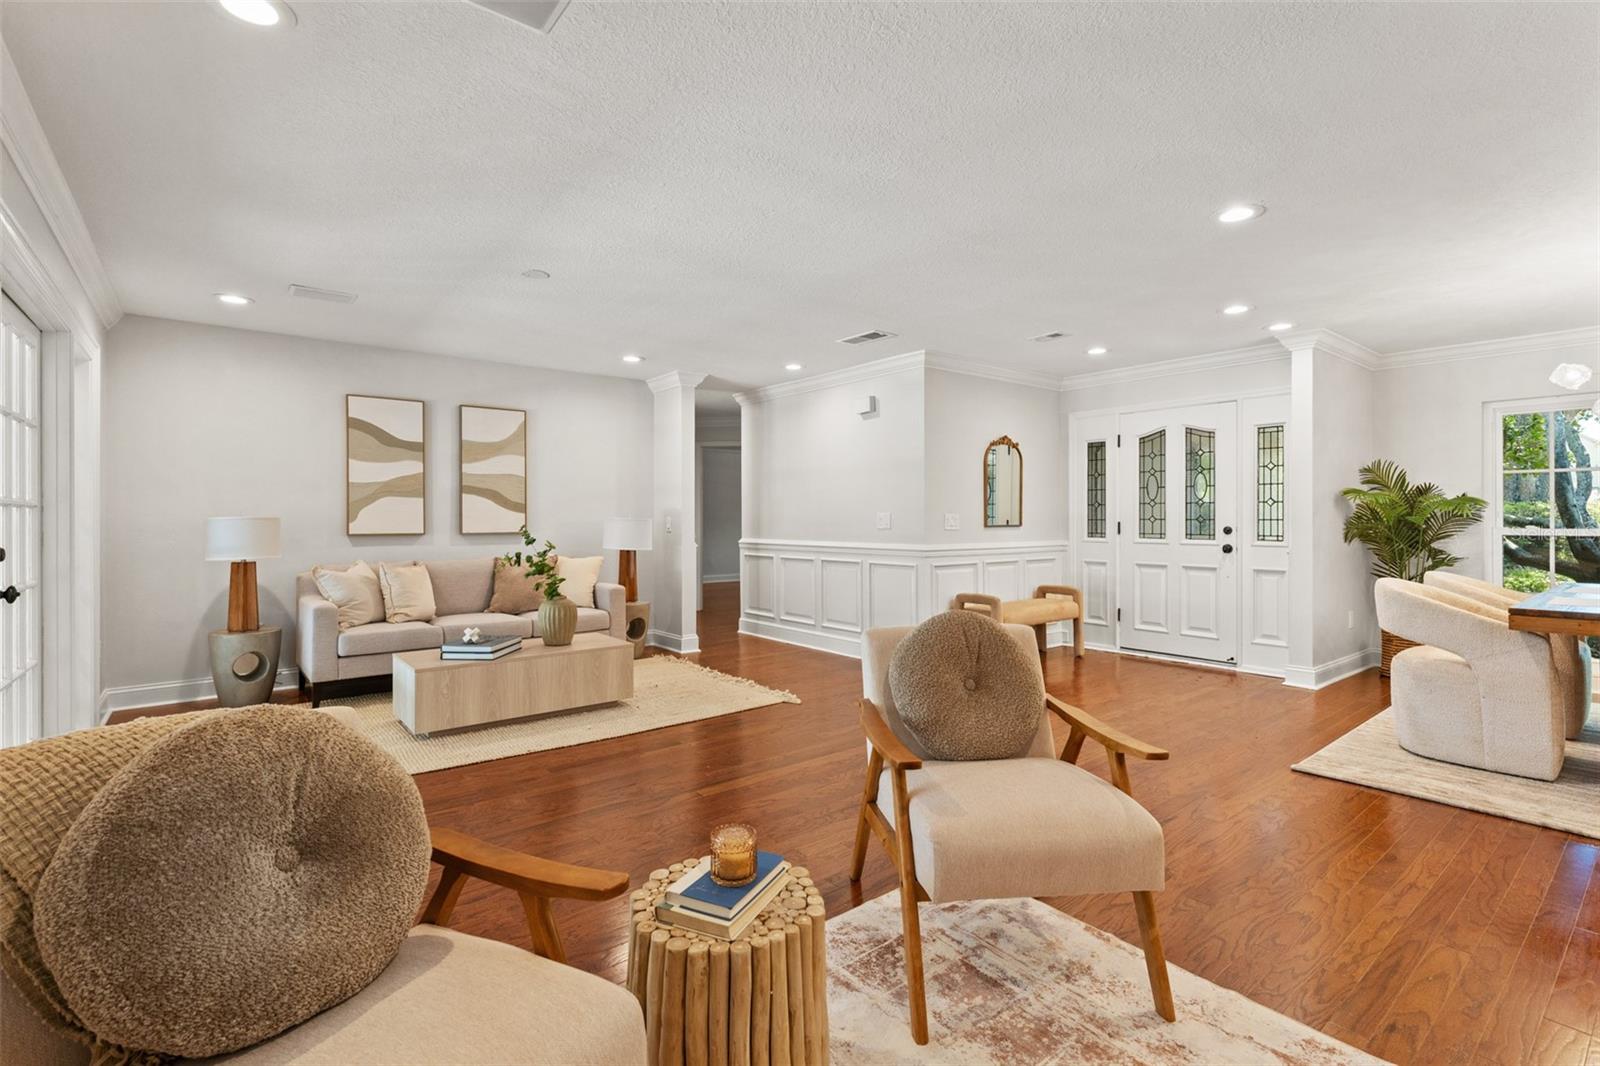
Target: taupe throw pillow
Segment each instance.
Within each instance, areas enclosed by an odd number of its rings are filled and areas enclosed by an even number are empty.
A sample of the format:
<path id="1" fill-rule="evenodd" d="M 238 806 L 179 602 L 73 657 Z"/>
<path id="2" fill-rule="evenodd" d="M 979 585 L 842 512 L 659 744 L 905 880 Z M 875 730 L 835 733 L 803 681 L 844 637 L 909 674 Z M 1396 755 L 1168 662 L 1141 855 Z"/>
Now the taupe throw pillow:
<path id="1" fill-rule="evenodd" d="M 950 611 L 935 616 L 911 631 L 896 648 L 890 660 L 889 688 L 901 721 L 933 759 L 947 761 L 1002 759 L 1026 755 L 1038 731 L 1046 694 L 1037 664 L 1001 626 L 985 617 L 966 611 Z"/>
<path id="2" fill-rule="evenodd" d="M 492 613 L 519 614 L 537 610 L 544 599 L 542 590 L 543 578 L 530 578 L 523 568 L 508 564 L 502 559 L 496 559 L 492 597 L 488 609 Z"/>
<path id="3" fill-rule="evenodd" d="M 202 1057 L 236 1050 L 276 1034 L 352 996 L 386 968 L 412 925 L 428 879 L 429 835 L 420 797 L 408 774 L 371 742 L 325 713 L 272 705 L 208 716 L 167 736 L 127 763 L 90 802 L 64 837 L 34 896 L 34 926 L 43 958 L 71 1008 L 99 1039 L 128 1048 L 183 1057 Z"/>
<path id="4" fill-rule="evenodd" d="M 426 567 L 419 563 L 395 564 L 385 562 L 379 564 L 379 578 L 383 596 L 386 620 L 392 623 L 420 621 L 425 622 L 432 621 L 437 614 L 430 576 Z"/>
<path id="5" fill-rule="evenodd" d="M 359 560 L 345 571 L 326 567 L 314 567 L 312 574 L 314 582 L 324 598 L 335 604 L 338 612 L 338 627 L 342 630 L 358 625 L 383 621 L 385 617 L 384 605 L 378 576 L 367 563 Z"/>

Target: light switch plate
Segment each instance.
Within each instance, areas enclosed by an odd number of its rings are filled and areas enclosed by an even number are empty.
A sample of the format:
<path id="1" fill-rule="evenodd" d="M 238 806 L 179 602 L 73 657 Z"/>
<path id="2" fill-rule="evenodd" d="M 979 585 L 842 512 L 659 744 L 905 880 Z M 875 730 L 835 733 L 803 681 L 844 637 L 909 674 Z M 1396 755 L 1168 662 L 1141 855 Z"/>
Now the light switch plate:
<path id="1" fill-rule="evenodd" d="M 879 530 L 888 530 L 892 528 L 892 512 L 877 512 L 876 517 L 876 528 Z"/>
<path id="2" fill-rule="evenodd" d="M 960 517 L 958 513 L 945 513 L 944 518 L 944 530 L 958 530 L 960 527 Z"/>

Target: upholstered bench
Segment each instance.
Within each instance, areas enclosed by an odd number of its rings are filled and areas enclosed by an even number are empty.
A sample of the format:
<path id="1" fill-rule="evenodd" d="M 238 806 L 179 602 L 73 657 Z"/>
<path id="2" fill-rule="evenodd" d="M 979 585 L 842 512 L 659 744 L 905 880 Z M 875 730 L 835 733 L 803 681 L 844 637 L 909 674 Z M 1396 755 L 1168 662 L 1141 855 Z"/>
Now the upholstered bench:
<path id="1" fill-rule="evenodd" d="M 1080 590 L 1070 586 L 1046 584 L 1037 587 L 1032 598 L 1004 601 L 995 596 L 973 593 L 959 593 L 951 600 L 950 609 L 980 611 L 1003 623 L 1030 626 L 1034 631 L 1040 653 L 1046 650 L 1049 624 L 1060 621 L 1072 621 L 1074 657 L 1084 656 L 1084 637 L 1082 625 L 1082 596 Z"/>

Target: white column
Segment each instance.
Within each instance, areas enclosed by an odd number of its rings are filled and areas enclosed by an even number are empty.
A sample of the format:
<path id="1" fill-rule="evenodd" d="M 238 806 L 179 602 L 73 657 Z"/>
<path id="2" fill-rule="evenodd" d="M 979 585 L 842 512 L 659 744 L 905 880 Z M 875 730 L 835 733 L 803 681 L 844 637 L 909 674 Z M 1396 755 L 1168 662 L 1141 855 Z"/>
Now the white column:
<path id="1" fill-rule="evenodd" d="M 697 571 L 695 400 L 695 390 L 706 375 L 674 371 L 654 377 L 647 382 L 654 396 L 654 513 L 661 548 L 652 554 L 659 571 L 654 582 L 656 600 L 652 606 L 651 642 L 678 652 L 691 653 L 699 651 L 696 623 Z"/>

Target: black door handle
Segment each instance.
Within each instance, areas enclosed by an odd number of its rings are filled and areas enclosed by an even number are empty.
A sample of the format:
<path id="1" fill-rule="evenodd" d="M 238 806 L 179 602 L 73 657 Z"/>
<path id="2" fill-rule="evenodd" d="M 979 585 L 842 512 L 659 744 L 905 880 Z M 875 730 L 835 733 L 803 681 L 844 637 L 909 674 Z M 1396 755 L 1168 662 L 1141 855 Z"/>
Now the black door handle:
<path id="1" fill-rule="evenodd" d="M 13 603 L 19 598 L 20 594 L 19 590 L 13 585 L 8 587 L 2 592 L 0 592 L 0 599 L 4 599 L 8 603 Z"/>
<path id="2" fill-rule="evenodd" d="M 1231 554 L 1234 550 L 1234 546 L 1231 544 L 1224 544 L 1221 549 L 1224 554 Z"/>

